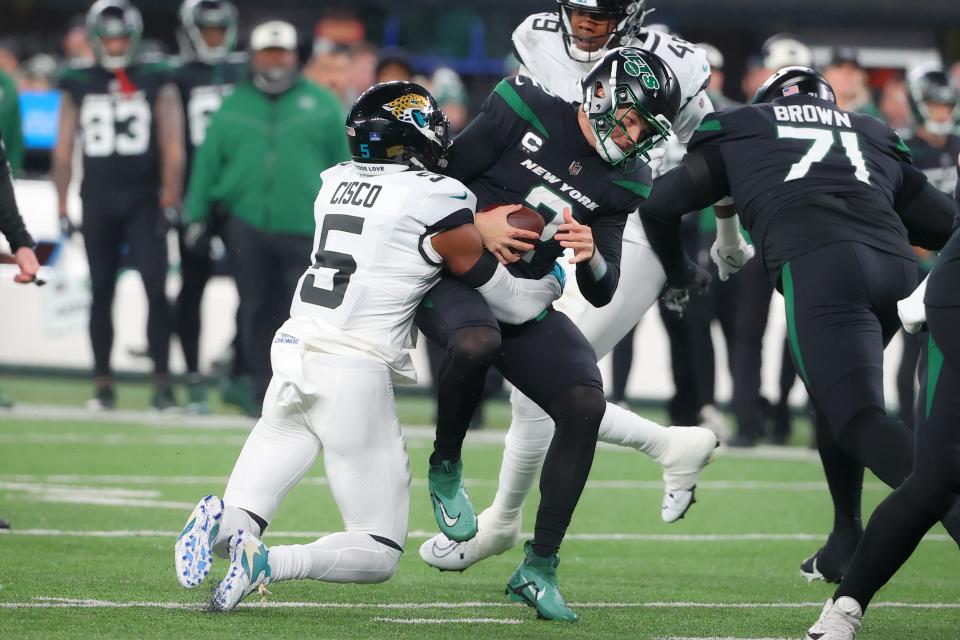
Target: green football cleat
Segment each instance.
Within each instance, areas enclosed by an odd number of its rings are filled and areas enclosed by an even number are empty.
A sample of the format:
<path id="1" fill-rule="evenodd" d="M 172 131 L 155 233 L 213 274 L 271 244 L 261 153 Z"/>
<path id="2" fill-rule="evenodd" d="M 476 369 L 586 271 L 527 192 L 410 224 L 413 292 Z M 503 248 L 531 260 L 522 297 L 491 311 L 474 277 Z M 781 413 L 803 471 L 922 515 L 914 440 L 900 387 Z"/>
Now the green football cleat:
<path id="1" fill-rule="evenodd" d="M 524 544 L 525 558 L 508 581 L 505 592 L 514 601 L 523 602 L 537 610 L 537 618 L 567 622 L 577 622 L 578 614 L 568 607 L 559 590 L 556 569 L 559 563 L 559 554 L 554 554 L 547 559 L 534 553 L 530 541 Z"/>
<path id="2" fill-rule="evenodd" d="M 478 533 L 477 515 L 463 484 L 463 472 L 462 461 L 452 462 L 444 460 L 438 465 L 430 465 L 428 473 L 428 486 L 433 504 L 435 518 L 441 532 L 450 539 L 459 542 L 464 542 L 473 538 Z"/>

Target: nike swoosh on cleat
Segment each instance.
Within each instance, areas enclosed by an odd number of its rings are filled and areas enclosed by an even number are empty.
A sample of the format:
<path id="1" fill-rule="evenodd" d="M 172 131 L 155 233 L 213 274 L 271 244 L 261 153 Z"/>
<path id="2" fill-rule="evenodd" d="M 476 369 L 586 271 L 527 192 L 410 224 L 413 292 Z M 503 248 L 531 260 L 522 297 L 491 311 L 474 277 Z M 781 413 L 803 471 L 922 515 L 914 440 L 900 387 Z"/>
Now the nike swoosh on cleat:
<path id="1" fill-rule="evenodd" d="M 459 522 L 460 518 L 460 514 L 457 515 L 456 518 L 451 518 L 447 512 L 442 501 L 441 501 L 435 496 L 432 497 L 437 503 L 441 511 L 441 514 L 445 524 L 449 527 L 454 527 Z"/>
<path id="2" fill-rule="evenodd" d="M 824 637 L 827 633 L 808 633 L 808 636 L 809 640 L 819 640 Z"/>
<path id="3" fill-rule="evenodd" d="M 458 545 L 457 543 L 451 541 L 450 545 L 446 547 L 442 547 L 436 542 L 433 543 L 432 548 L 432 553 L 434 557 L 439 559 L 445 557 L 457 549 Z"/>
<path id="4" fill-rule="evenodd" d="M 466 200 L 468 196 L 468 195 L 465 191 L 463 194 L 458 196 L 453 195 L 449 196 L 454 199 Z"/>

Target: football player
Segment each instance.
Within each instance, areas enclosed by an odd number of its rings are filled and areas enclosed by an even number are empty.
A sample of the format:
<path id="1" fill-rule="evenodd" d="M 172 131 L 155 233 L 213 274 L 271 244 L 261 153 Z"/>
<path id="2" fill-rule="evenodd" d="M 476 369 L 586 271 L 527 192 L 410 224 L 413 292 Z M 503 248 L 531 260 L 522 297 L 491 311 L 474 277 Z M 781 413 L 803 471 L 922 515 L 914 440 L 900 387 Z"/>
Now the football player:
<path id="1" fill-rule="evenodd" d="M 410 470 L 393 398 L 393 383 L 414 382 L 417 377 L 408 350 L 413 344 L 412 322 L 418 303 L 445 270 L 476 292 L 498 318 L 517 325 L 539 316 L 562 291 L 563 270 L 552 267 L 542 279 L 516 279 L 488 252 L 472 222 L 477 198 L 459 181 L 435 173 L 447 151 L 447 122 L 431 94 L 415 83 L 395 82 L 374 86 L 360 97 L 347 116 L 346 129 L 353 160 L 323 171 L 323 185 L 315 201 L 315 251 L 297 287 L 288 319 L 275 336 L 271 353 L 273 373 L 261 416 L 243 447 L 221 500 L 213 495 L 200 500 L 175 544 L 176 575 L 184 587 L 196 587 L 209 573 L 213 552 L 232 559 L 227 574 L 212 596 L 215 609 L 232 610 L 246 594 L 273 581 L 309 578 L 331 582 L 377 583 L 393 576 L 407 536 Z M 287 492 L 306 474 L 322 450 L 328 481 L 347 529 L 308 544 L 265 547 L 259 539 Z"/>
<path id="2" fill-rule="evenodd" d="M 758 91 L 753 104 L 706 116 L 690 144 L 690 151 L 680 167 L 662 176 L 641 210 L 649 236 L 664 265 L 671 286 L 680 287 L 690 272 L 676 232 L 681 215 L 728 194 L 733 197 L 761 255 L 770 282 L 784 294 L 791 355 L 816 409 L 817 442 L 835 509 L 834 527 L 825 546 L 802 564 L 807 577 L 840 581 L 861 536 L 860 506 L 864 465 L 891 487 L 898 487 L 909 474 L 913 458 L 913 435 L 903 423 L 885 414 L 883 388 L 883 349 L 898 329 L 896 302 L 914 289 L 918 273 L 911 243 L 938 250 L 948 238 L 957 208 L 951 198 L 930 185 L 923 173 L 911 165 L 907 147 L 891 128 L 875 118 L 837 109 L 831 87 L 819 73 L 804 67 L 786 67 L 769 79 Z M 955 539 L 960 539 L 960 528 L 944 520 Z"/>
<path id="3" fill-rule="evenodd" d="M 227 0 L 184 0 L 179 10 L 180 26 L 178 33 L 182 60 L 173 72 L 183 102 L 186 131 L 187 176 L 189 176 L 194 152 L 203 142 L 210 119 L 219 108 L 224 97 L 232 91 L 234 84 L 246 78 L 249 60 L 245 52 L 234 52 L 238 29 L 236 8 Z M 210 234 L 216 227 L 217 216 L 212 216 L 212 225 L 205 225 L 202 237 L 192 237 L 201 227 L 178 226 L 182 284 L 175 306 L 175 328 L 182 348 L 187 369 L 188 411 L 195 413 L 208 413 L 206 393 L 199 371 L 200 306 L 205 285 L 211 274 Z"/>
<path id="4" fill-rule="evenodd" d="M 631 47 L 609 51 L 583 81 L 582 106 L 550 94 L 537 80 L 521 75 L 500 82 L 452 146 L 447 173 L 470 185 L 482 207 L 505 202 L 521 202 L 540 213 L 546 224 L 541 234 L 527 232 L 519 247 L 524 257 L 509 263 L 512 272 L 539 278 L 566 248 L 573 249 L 577 288 L 591 306 L 610 305 L 618 288 L 623 227 L 627 216 L 647 193 L 652 173 L 645 165 L 648 151 L 669 135 L 680 106 L 680 89 L 671 69 L 655 54 Z M 480 398 L 487 369 L 493 365 L 526 397 L 534 411 L 533 447 L 522 446 L 521 455 L 537 457 L 523 489 L 528 489 L 540 460 L 545 457 L 540 482 L 541 498 L 533 542 L 526 545 L 526 559 L 507 584 L 512 596 L 536 607 L 540 617 L 573 621 L 577 615 L 565 605 L 556 584 L 557 552 L 589 472 L 599 426 L 607 408 L 594 350 L 569 316 L 553 309 L 533 323 L 515 327 L 496 322 L 476 295 L 455 280 L 442 279 L 426 297 L 417 315 L 418 328 L 447 351 L 438 379 L 437 438 L 428 476 L 436 519 L 446 539 L 463 542 L 477 535 L 476 515 L 462 487 L 461 447 L 466 428 Z M 686 460 L 696 474 L 714 447 L 716 439 L 708 430 L 709 441 L 696 461 Z M 433 540 L 420 551 L 439 558 L 450 547 L 432 547 Z M 476 221 L 483 234 L 482 222 L 498 214 L 479 214 Z M 665 438 L 656 443 L 665 456 Z M 530 431 L 507 437 L 529 438 Z M 479 535 L 494 524 L 485 522 Z M 511 547 L 517 534 L 499 552 Z M 506 526 L 514 530 L 513 515 Z"/>
<path id="5" fill-rule="evenodd" d="M 101 409 L 113 409 L 115 402 L 110 360 L 113 337 L 112 303 L 124 245 L 128 246 L 127 261 L 140 272 L 148 298 L 147 338 L 154 369 L 153 408 L 166 409 L 176 404 L 167 375 L 172 312 L 164 290 L 168 263 L 162 210 L 180 205 L 184 164 L 183 115 L 178 92 L 165 63 L 136 60 L 136 53 L 143 26 L 139 11 L 125 0 L 98 0 L 87 12 L 87 28 L 97 58 L 95 64 L 70 67 L 62 77 L 59 133 L 52 159 L 52 174 L 57 190 L 61 229 L 66 233 L 74 231 L 67 216 L 67 195 L 72 175 L 73 145 L 79 132 L 84 171 L 79 193 L 83 204 L 83 234 L 92 283 L 90 333 L 94 357 L 96 392 L 90 406 Z"/>
<path id="6" fill-rule="evenodd" d="M 704 115 L 713 109 L 705 92 L 711 73 L 702 49 L 666 33 L 640 30 L 645 3 L 622 0 L 559 1 L 557 12 L 530 15 L 513 33 L 514 52 L 521 62 L 520 74 L 529 74 L 550 91 L 572 103 L 585 100 L 579 82 L 610 48 L 625 44 L 655 53 L 679 80 L 680 109 L 670 128 L 681 144 L 688 140 Z M 513 414 L 505 445 L 498 490 L 492 506 L 480 514 L 481 526 L 477 537 L 460 544 L 440 534 L 422 544 L 419 554 L 425 562 L 443 570 L 462 570 L 487 557 L 502 553 L 516 544 L 520 534 L 522 505 L 553 438 L 553 423 L 548 414 L 518 389 L 511 394 Z M 608 354 L 656 301 L 665 283 L 664 273 L 646 238 L 638 216 L 628 217 L 620 251 L 620 271 L 625 283 L 605 306 L 590 305 L 577 287 L 569 287 L 557 308 L 564 311 L 589 341 L 598 359 Z M 668 523 L 680 519 L 694 502 L 694 486 L 717 441 L 709 429 L 666 429 L 610 402 L 606 408 L 599 430 L 600 441 L 637 448 L 663 465 L 666 488 L 661 511 L 661 518 Z M 520 233 L 501 220 L 490 232 L 487 247 L 506 260 L 516 260 L 511 251 L 530 249 Z M 740 239 L 735 217 L 723 222 L 729 241 L 723 248 L 727 257 L 737 266 L 749 259 L 749 249 Z M 655 165 L 663 152 L 657 146 L 646 150 Z M 496 217 L 483 215 L 477 220 L 482 229 Z M 726 275 L 739 268 L 725 262 L 721 268 Z M 515 189 L 522 197 L 528 187 Z"/>
<path id="7" fill-rule="evenodd" d="M 863 615 L 872 598 L 913 553 L 922 538 L 936 522 L 949 514 L 960 495 L 960 400 L 960 347 L 957 330 L 960 325 L 960 232 L 956 227 L 930 274 L 909 298 L 899 303 L 900 317 L 906 330 L 914 334 L 924 328 L 920 372 L 921 386 L 917 410 L 916 451 L 911 473 L 901 486 L 883 501 L 873 513 L 840 586 L 825 606 L 819 619 L 809 630 L 807 638 L 811 640 L 853 640 L 860 627 Z M 960 201 L 959 183 L 954 196 Z"/>

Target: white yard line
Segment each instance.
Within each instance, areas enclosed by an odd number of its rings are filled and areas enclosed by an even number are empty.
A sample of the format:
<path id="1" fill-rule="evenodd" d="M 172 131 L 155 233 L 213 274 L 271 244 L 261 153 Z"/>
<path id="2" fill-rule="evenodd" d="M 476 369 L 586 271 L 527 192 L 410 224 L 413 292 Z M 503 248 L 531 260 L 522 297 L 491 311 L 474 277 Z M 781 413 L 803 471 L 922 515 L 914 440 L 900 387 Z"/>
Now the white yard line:
<path id="1" fill-rule="evenodd" d="M 10 409 L 0 410 L 0 422 L 13 419 L 28 420 L 56 420 L 62 422 L 88 422 L 134 424 L 151 427 L 208 430 L 234 430 L 249 431 L 255 423 L 253 419 L 242 416 L 228 416 L 222 415 L 206 416 L 160 413 L 148 411 L 125 411 L 99 412 L 77 407 L 63 407 L 40 405 L 17 405 Z M 760 446 L 746 449 L 733 449 L 723 446 L 717 451 L 720 456 L 750 459 L 812 462 L 820 463 L 817 451 L 799 447 L 783 447 Z M 467 444 L 493 444 L 502 445 L 505 431 L 472 430 L 468 432 L 466 439 Z M 410 440 L 434 440 L 434 427 L 426 425 L 403 426 L 405 437 Z M 600 443 L 599 448 L 610 451 L 631 452 L 627 448 Z M 7 441 L 0 438 L 0 442 L 12 444 L 49 444 L 35 440 L 31 442 Z M 233 439 L 222 444 L 233 444 Z M 137 441 L 125 444 L 139 444 Z"/>
<path id="2" fill-rule="evenodd" d="M 60 474 L 56 475 L 41 475 L 13 474 L 0 476 L 0 489 L 4 488 L 4 483 L 91 484 L 147 485 L 153 487 L 168 485 L 190 485 L 216 487 L 224 486 L 228 478 L 223 476 L 93 475 Z M 820 481 L 748 481 L 726 480 L 701 480 L 696 487 L 701 490 L 813 492 L 827 491 L 827 483 Z M 640 490 L 663 491 L 663 483 L 659 480 L 642 481 L 622 480 L 590 480 L 587 484 L 587 489 L 604 490 Z M 325 486 L 329 483 L 325 477 L 307 477 L 297 484 L 308 486 Z M 466 478 L 468 486 L 496 486 L 497 480 L 488 479 Z M 881 482 L 866 482 L 863 489 L 889 492 L 889 488 Z M 412 486 L 426 486 L 426 479 L 417 478 L 412 480 Z"/>
<path id="3" fill-rule="evenodd" d="M 241 603 L 241 608 L 292 609 L 308 609 L 437 610 L 507 608 L 519 607 L 524 605 L 503 601 L 426 602 L 384 603 L 300 602 L 268 601 L 262 602 Z M 676 602 L 655 601 L 651 602 L 570 602 L 572 608 L 589 609 L 780 609 L 822 608 L 822 602 L 739 602 L 733 603 L 680 601 Z M 0 602 L 0 609 L 53 608 L 151 608 L 197 610 L 206 609 L 207 603 L 139 601 L 116 601 L 93 599 L 79 599 L 48 597 L 36 597 L 27 602 Z M 940 609 L 953 610 L 960 609 L 960 603 L 927 603 L 880 602 L 870 604 L 871 608 L 924 609 Z"/>
<path id="4" fill-rule="evenodd" d="M 370 621 L 414 625 L 426 624 L 429 625 L 444 625 L 453 623 L 470 624 L 492 624 L 515 625 L 523 624 L 520 619 L 498 618 L 407 618 L 373 617 Z"/>
<path id="5" fill-rule="evenodd" d="M 823 540 L 823 533 L 798 533 L 780 534 L 758 533 L 704 534 L 656 534 L 634 533 L 570 533 L 565 536 L 565 540 L 615 542 L 691 542 L 695 543 L 710 542 L 814 542 Z M 93 530 L 21 529 L 14 528 L 7 530 L 0 530 L 0 536 L 102 538 L 173 538 L 181 532 L 172 530 Z M 329 531 L 276 531 L 268 530 L 264 538 L 268 540 L 276 538 L 315 539 L 334 533 Z M 415 530 L 408 533 L 408 539 L 419 540 L 427 539 L 437 535 L 435 531 Z M 924 542 L 953 542 L 950 536 L 942 534 L 929 534 L 924 538 Z M 525 532 L 521 537 L 530 537 L 533 533 Z"/>

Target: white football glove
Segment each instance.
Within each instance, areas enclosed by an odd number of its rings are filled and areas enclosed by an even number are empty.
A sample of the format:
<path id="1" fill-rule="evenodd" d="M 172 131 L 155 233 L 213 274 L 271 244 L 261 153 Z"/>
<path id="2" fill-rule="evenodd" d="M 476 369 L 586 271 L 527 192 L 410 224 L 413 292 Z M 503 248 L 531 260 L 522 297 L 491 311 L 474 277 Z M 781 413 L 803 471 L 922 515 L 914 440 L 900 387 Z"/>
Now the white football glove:
<path id="1" fill-rule="evenodd" d="M 927 285 L 927 279 L 925 278 L 910 296 L 897 302 L 899 317 L 906 331 L 911 334 L 916 334 L 921 330 L 926 320 L 925 313 L 924 296 Z"/>
<path id="2" fill-rule="evenodd" d="M 660 145 L 651 149 L 646 152 L 648 159 L 647 164 L 651 169 L 654 178 L 658 177 L 660 173 L 666 153 L 666 149 L 664 145 Z"/>
<path id="3" fill-rule="evenodd" d="M 710 257 L 717 266 L 720 280 L 726 282 L 731 275 L 736 273 L 756 254 L 753 246 L 747 243 L 740 233 L 740 224 L 738 215 L 728 218 L 717 218 L 717 237 L 710 249 Z"/>

